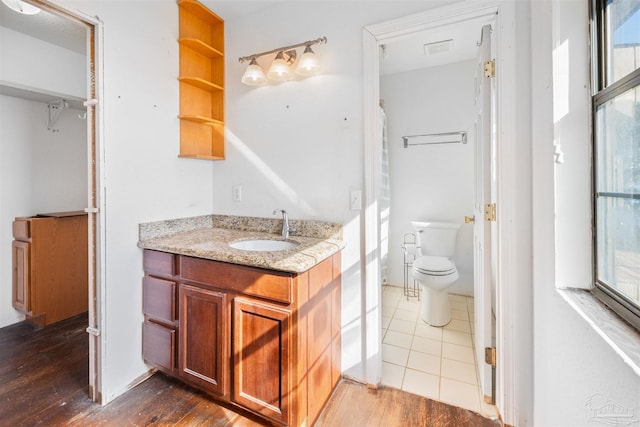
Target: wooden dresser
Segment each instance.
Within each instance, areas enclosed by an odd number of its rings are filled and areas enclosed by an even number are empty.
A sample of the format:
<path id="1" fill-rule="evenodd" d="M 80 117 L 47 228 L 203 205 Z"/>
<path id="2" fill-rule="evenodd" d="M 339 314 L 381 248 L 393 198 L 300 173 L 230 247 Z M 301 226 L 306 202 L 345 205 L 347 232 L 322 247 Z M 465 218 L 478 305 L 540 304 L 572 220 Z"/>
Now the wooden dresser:
<path id="1" fill-rule="evenodd" d="M 13 261 L 13 305 L 15 309 L 25 314 L 26 319 L 40 326 L 45 326 L 87 311 L 88 305 L 88 259 L 87 214 L 80 211 L 43 214 L 30 217 L 17 217 L 13 223 L 12 257 Z"/>

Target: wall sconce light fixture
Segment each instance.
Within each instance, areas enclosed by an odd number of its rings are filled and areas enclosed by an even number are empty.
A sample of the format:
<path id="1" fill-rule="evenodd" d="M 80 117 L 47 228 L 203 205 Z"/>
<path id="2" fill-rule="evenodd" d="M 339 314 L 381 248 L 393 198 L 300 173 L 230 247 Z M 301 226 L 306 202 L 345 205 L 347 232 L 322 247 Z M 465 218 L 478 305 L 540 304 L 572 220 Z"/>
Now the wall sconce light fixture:
<path id="1" fill-rule="evenodd" d="M 269 80 L 277 82 L 281 82 L 289 80 L 293 77 L 291 67 L 295 62 L 297 58 L 296 48 L 305 46 L 304 52 L 301 56 L 295 71 L 296 74 L 305 77 L 309 77 L 315 75 L 320 71 L 319 60 L 311 48 L 312 45 L 328 42 L 326 37 L 322 37 L 317 39 L 279 48 L 264 52 L 254 54 L 239 58 L 240 63 L 250 61 L 249 65 L 246 70 L 241 79 L 242 83 L 253 86 L 257 86 L 264 85 Z M 277 53 L 272 63 L 267 72 L 266 76 L 257 61 L 258 57 L 267 55 Z"/>

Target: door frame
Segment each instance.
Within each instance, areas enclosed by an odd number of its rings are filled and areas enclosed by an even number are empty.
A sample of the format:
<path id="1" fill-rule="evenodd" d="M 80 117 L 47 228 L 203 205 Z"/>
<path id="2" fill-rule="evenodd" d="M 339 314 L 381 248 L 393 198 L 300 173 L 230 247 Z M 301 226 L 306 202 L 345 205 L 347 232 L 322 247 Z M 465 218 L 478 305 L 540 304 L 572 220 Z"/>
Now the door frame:
<path id="1" fill-rule="evenodd" d="M 380 253 L 378 245 L 378 178 L 380 171 L 380 159 L 381 136 L 379 132 L 378 102 L 380 97 L 379 80 L 379 46 L 387 41 L 419 31 L 493 13 L 497 14 L 496 21 L 496 67 L 500 77 L 497 82 L 496 137 L 496 201 L 498 207 L 496 265 L 497 298 L 496 307 L 496 345 L 500 350 L 497 355 L 496 382 L 496 405 L 504 421 L 513 425 L 528 409 L 529 402 L 518 402 L 522 397 L 530 396 L 526 379 L 532 377 L 529 346 L 517 338 L 531 326 L 522 305 L 517 305 L 525 292 L 518 286 L 500 286 L 504 284 L 526 283 L 531 281 L 530 267 L 518 266 L 516 252 L 523 244 L 517 240 L 517 231 L 521 230 L 522 222 L 519 218 L 522 208 L 517 202 L 522 199 L 522 189 L 517 188 L 519 173 L 516 163 L 517 155 L 517 135 L 516 86 L 516 2 L 494 1 L 461 2 L 389 21 L 363 27 L 363 56 L 364 184 L 365 210 L 363 214 L 364 285 L 365 289 L 365 349 L 367 357 L 365 371 L 365 382 L 375 387 L 380 383 L 382 362 L 381 341 L 381 298 Z"/>
<path id="2" fill-rule="evenodd" d="M 88 325 L 86 331 L 89 336 L 89 398 L 95 402 L 102 403 L 102 373 L 105 348 L 102 342 L 101 327 L 103 323 L 104 301 L 104 271 L 100 268 L 103 264 L 104 226 L 100 206 L 104 206 L 103 194 L 100 190 L 102 180 L 103 148 L 102 138 L 104 126 L 99 100 L 103 98 L 103 86 L 102 82 L 103 68 L 103 25 L 99 18 L 90 16 L 44 0 L 27 0 L 31 3 L 40 8 L 86 27 L 87 66 L 87 130 L 87 207 L 85 211 L 88 216 Z"/>

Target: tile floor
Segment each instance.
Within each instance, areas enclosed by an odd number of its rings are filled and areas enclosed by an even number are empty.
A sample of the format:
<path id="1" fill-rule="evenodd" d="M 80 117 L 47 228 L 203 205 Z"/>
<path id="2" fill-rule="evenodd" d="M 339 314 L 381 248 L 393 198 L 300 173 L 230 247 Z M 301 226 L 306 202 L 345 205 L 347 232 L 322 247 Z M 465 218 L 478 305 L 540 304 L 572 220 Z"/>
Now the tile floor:
<path id="1" fill-rule="evenodd" d="M 401 287 L 383 286 L 382 295 L 382 354 L 383 358 L 382 375 L 382 384 L 468 409 L 491 417 L 498 416 L 495 406 L 486 404 L 480 392 L 473 348 L 473 315 L 474 311 L 473 298 L 459 295 L 450 295 L 452 314 L 452 321 L 443 328 L 432 327 L 419 319 L 419 310 L 420 302 L 415 298 L 405 298 Z"/>

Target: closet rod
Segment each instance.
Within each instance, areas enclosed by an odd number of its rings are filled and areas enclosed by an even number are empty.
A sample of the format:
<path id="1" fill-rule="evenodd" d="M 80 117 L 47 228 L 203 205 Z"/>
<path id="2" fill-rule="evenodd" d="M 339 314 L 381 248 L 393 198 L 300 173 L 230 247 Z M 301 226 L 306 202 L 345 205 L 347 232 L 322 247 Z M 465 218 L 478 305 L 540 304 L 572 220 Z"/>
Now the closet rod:
<path id="1" fill-rule="evenodd" d="M 404 148 L 407 148 L 411 145 L 426 145 L 437 144 L 460 143 L 467 144 L 467 132 L 463 131 L 458 132 L 438 133 L 415 135 L 402 136 Z M 420 138 L 424 141 L 410 143 L 408 139 Z"/>

